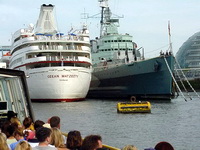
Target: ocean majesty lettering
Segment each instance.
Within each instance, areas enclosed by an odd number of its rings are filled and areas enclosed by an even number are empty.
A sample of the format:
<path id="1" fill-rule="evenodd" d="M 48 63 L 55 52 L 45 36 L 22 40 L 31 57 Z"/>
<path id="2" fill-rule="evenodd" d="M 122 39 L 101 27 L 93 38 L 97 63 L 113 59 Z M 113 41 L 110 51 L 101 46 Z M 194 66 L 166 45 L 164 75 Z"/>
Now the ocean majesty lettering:
<path id="1" fill-rule="evenodd" d="M 78 78 L 78 75 L 69 75 L 65 74 L 67 75 L 47 75 L 47 78 Z"/>

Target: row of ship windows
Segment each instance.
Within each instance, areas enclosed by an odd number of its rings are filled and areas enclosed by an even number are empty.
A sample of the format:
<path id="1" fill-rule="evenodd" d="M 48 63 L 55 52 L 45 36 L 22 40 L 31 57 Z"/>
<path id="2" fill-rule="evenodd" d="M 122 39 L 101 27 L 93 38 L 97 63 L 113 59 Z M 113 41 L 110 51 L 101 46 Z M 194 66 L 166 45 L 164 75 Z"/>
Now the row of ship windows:
<path id="1" fill-rule="evenodd" d="M 119 51 L 117 50 L 126 51 L 127 50 L 132 51 L 134 49 L 125 49 L 127 48 L 121 49 L 116 49 L 118 48 L 114 49 L 101 49 L 98 51 Z"/>
<path id="2" fill-rule="evenodd" d="M 27 59 L 35 58 L 37 57 L 41 57 L 45 56 L 47 60 L 62 60 L 60 59 L 65 60 L 71 60 L 78 59 L 78 57 L 83 57 L 90 58 L 90 54 L 84 53 L 60 53 L 54 52 L 56 53 L 31 53 L 27 55 Z"/>
<path id="3" fill-rule="evenodd" d="M 34 40 L 63 40 L 61 39 L 68 40 L 83 41 L 84 41 L 84 37 L 80 36 L 75 36 L 71 35 L 63 36 L 54 35 L 50 36 L 42 35 L 44 36 L 39 36 L 35 35 L 37 36 L 33 35 L 23 35 L 19 37 L 14 40 L 14 42 L 16 42 L 20 40 L 25 38 L 34 37 Z"/>
<path id="4" fill-rule="evenodd" d="M 103 42 L 106 42 L 104 43 L 117 42 L 132 42 L 132 40 L 108 40 Z"/>
<path id="5" fill-rule="evenodd" d="M 82 50 L 82 46 L 84 45 L 77 44 L 73 44 L 75 43 L 68 45 L 69 44 L 63 45 L 46 43 L 47 44 L 39 45 L 39 47 L 37 44 L 24 44 L 16 48 L 13 52 L 14 52 L 20 49 L 27 47 L 34 46 L 38 46 L 38 48 L 41 50 Z"/>
<path id="6" fill-rule="evenodd" d="M 35 58 L 45 56 L 46 58 L 45 62 L 46 61 L 62 61 L 60 60 L 65 61 L 79 61 L 78 57 L 81 57 L 81 55 L 77 56 L 79 55 L 73 55 L 65 56 L 61 55 L 63 56 L 53 55 L 45 55 L 42 53 L 38 53 L 40 54 L 35 55 L 37 54 L 29 54 L 27 57 L 27 59 Z M 11 66 L 18 63 L 22 62 L 22 57 L 19 58 L 15 60 L 11 63 L 10 62 L 10 66 Z M 89 57 L 91 56 L 88 54 L 83 54 L 82 57 L 90 58 Z"/>
<path id="7" fill-rule="evenodd" d="M 26 66 L 26 69 L 32 69 L 37 68 L 50 67 L 65 66 L 76 67 L 80 67 L 89 68 L 92 66 L 90 64 L 84 63 L 69 63 L 62 62 L 58 63 L 44 63 L 30 64 Z"/>

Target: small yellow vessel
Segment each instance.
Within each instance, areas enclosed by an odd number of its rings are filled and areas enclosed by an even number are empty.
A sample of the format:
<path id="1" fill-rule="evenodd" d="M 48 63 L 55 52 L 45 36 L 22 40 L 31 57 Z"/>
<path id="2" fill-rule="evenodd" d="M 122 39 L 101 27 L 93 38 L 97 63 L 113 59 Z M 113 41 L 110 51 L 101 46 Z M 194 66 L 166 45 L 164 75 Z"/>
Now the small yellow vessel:
<path id="1" fill-rule="evenodd" d="M 140 101 L 138 102 L 119 102 L 117 105 L 117 112 L 122 113 L 150 113 L 151 111 L 151 106 L 150 102 L 146 101 L 142 102 Z"/>

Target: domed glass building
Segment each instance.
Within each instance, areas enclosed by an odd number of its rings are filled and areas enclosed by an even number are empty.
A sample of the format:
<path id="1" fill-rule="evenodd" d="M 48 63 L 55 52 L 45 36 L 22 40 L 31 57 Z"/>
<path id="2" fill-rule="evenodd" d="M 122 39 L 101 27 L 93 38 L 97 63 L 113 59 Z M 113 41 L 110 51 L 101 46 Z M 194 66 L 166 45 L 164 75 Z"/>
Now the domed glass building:
<path id="1" fill-rule="evenodd" d="M 185 42 L 183 44 L 180 48 L 176 55 L 176 58 L 182 69 L 183 68 L 200 68 L 200 32 L 198 32 L 193 35 Z"/>
<path id="2" fill-rule="evenodd" d="M 180 48 L 176 55 L 176 59 L 185 75 L 194 89 L 199 90 L 200 90 L 200 32 L 198 32 L 193 35 L 185 42 L 183 44 Z M 176 64 L 177 72 L 175 73 L 176 79 L 180 80 L 179 79 L 181 78 L 184 82 L 183 82 L 187 90 L 191 90 L 191 86 L 188 85 L 186 81 L 186 79 L 183 75 L 179 69 Z M 180 82 L 179 85 L 181 85 Z M 178 77 L 180 78 L 177 78 Z"/>

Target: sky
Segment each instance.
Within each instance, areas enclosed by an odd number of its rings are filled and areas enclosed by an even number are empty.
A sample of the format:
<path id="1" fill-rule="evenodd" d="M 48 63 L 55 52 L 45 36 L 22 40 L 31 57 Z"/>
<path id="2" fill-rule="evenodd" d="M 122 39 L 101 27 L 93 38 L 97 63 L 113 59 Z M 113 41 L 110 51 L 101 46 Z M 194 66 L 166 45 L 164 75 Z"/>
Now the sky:
<path id="1" fill-rule="evenodd" d="M 145 57 L 151 57 L 158 56 L 160 51 L 165 51 L 169 48 L 168 23 L 170 20 L 170 29 L 173 52 L 175 54 L 184 42 L 195 33 L 200 31 L 200 0 L 109 0 L 109 5 L 112 13 L 122 17 L 120 21 L 119 33 L 123 34 L 127 33 L 133 36 L 133 41 L 137 43 L 138 47 L 143 47 L 145 52 Z M 51 4 L 55 5 L 55 14 L 58 28 L 61 32 L 66 34 L 71 28 L 80 28 L 81 24 L 86 23 L 88 24 L 88 28 L 90 32 L 90 38 L 93 39 L 99 35 L 100 28 L 99 21 L 100 18 L 92 18 L 92 16 L 99 13 L 100 11 L 98 0 L 0 0 L 0 46 L 9 45 L 11 44 L 11 38 L 13 33 L 19 29 L 26 27 L 31 23 L 36 24 L 39 14 L 41 4 Z M 88 19 L 83 19 L 83 13 L 87 13 L 89 17 Z"/>

